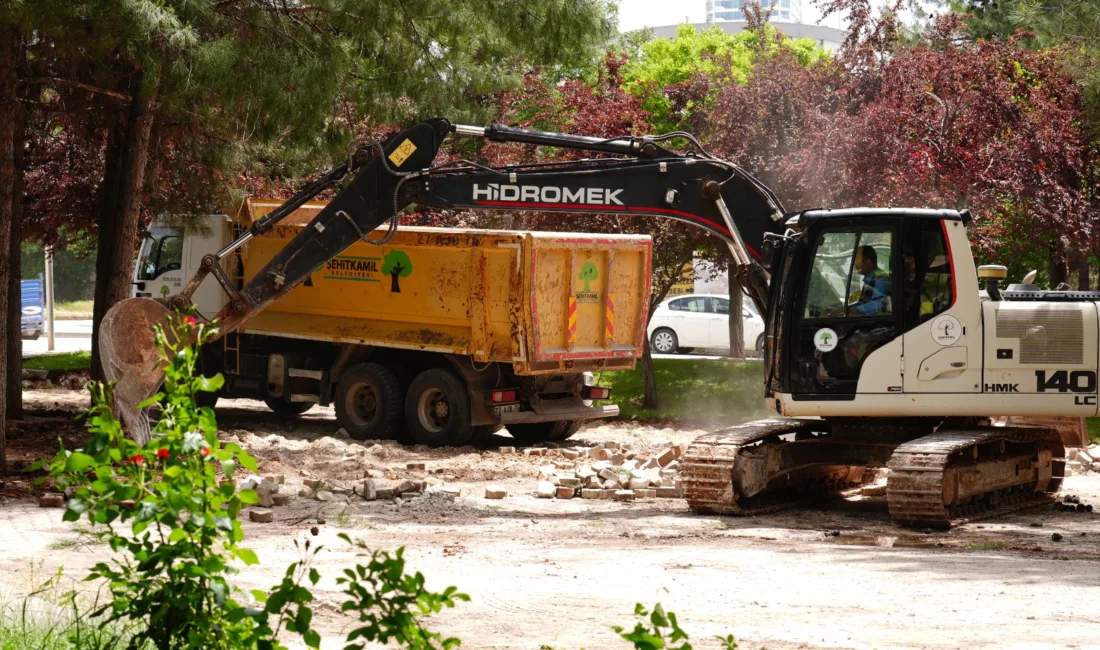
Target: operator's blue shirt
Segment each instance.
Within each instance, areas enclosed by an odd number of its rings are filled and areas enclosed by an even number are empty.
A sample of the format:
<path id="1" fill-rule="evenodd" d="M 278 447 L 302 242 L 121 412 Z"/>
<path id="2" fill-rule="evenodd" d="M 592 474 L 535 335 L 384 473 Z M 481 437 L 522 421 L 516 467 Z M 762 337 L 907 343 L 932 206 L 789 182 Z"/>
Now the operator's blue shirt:
<path id="1" fill-rule="evenodd" d="M 875 314 L 882 313 L 885 309 L 890 290 L 890 280 L 888 274 L 877 268 L 863 278 L 863 287 L 859 302 L 851 308 L 863 314 Z"/>

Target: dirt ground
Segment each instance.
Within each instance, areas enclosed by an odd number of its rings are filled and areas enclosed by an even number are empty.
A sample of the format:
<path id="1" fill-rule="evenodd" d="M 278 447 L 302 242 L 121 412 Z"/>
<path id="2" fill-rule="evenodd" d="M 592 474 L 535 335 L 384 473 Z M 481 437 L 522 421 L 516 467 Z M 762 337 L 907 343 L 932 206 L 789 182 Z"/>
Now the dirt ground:
<path id="1" fill-rule="evenodd" d="M 405 547 L 411 567 L 425 574 L 432 589 L 454 584 L 472 600 L 431 619 L 432 628 L 462 638 L 464 649 L 624 648 L 609 626 L 632 624 L 633 604 L 659 602 L 677 615 L 696 648 L 716 648 L 715 635 L 735 634 L 742 648 L 1100 648 L 1100 513 L 1065 513 L 1046 506 L 933 534 L 894 527 L 881 498 L 840 498 L 811 507 L 751 518 L 695 516 L 679 498 L 624 502 L 536 499 L 536 476 L 545 459 L 500 453 L 497 448 L 514 442 L 503 433 L 481 447 L 436 450 L 391 442 L 359 442 L 338 435 L 331 409 L 317 408 L 296 421 L 276 417 L 257 401 L 233 400 L 218 405 L 223 440 L 239 440 L 258 458 L 261 474 L 285 476 L 281 492 L 294 495 L 289 505 L 275 510 L 275 524 L 245 523 L 247 545 L 256 550 L 263 564 L 243 570 L 238 584 L 245 589 L 271 587 L 296 557 L 294 541 L 310 537 L 326 545 L 316 565 L 322 574 L 316 620 L 333 649 L 353 622 L 340 614 L 336 575 L 356 559 L 337 535 L 343 531 L 375 548 Z M 106 552 L 61 520 L 60 510 L 40 509 L 11 480 L 0 494 L 0 582 L 17 591 L 64 565 L 66 575 L 77 579 Z M 85 395 L 71 390 L 28 390 L 23 395 L 33 416 L 10 441 L 13 456 L 39 454 L 43 438 L 78 444 L 82 436 L 70 417 L 85 404 Z M 306 479 L 322 479 L 335 489 L 360 485 L 367 472 L 384 480 L 423 479 L 463 490 L 455 501 L 429 496 L 390 502 L 340 495 L 325 503 L 298 494 Z M 584 428 L 569 445 L 617 441 L 645 451 L 691 441 L 702 430 L 612 423 Z M 1100 473 L 1068 477 L 1063 492 L 1100 506 Z M 486 500 L 483 490 L 492 483 L 509 491 L 504 500 Z M 427 471 L 407 471 L 408 462 L 425 462 Z"/>

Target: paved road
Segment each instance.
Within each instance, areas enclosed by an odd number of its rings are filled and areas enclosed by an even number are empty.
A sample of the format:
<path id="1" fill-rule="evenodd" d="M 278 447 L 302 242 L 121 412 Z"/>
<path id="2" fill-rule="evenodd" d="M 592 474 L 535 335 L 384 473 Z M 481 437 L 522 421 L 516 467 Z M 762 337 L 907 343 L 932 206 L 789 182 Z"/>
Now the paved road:
<path id="1" fill-rule="evenodd" d="M 67 352 L 85 350 L 91 351 L 92 320 L 58 320 L 54 322 L 56 327 L 55 340 L 55 352 Z M 47 353 L 48 335 L 44 334 L 36 340 L 23 340 L 23 357 L 38 355 Z"/>

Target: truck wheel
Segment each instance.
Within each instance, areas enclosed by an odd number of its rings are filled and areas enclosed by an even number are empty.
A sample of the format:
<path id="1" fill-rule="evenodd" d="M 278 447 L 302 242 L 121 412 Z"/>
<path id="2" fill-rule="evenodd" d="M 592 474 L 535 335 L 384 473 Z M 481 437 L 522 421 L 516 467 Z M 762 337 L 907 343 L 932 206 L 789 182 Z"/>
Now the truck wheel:
<path id="1" fill-rule="evenodd" d="M 433 447 L 465 445 L 473 435 L 474 429 L 471 423 L 469 399 L 466 388 L 462 381 L 450 371 L 433 367 L 423 372 L 415 378 L 410 386 L 405 402 L 405 417 L 407 427 L 415 442 Z"/>
<path id="2" fill-rule="evenodd" d="M 678 340 L 674 331 L 667 328 L 660 328 L 654 332 L 651 338 L 651 345 L 654 350 L 662 354 L 671 354 L 676 352 L 678 347 Z"/>
<path id="3" fill-rule="evenodd" d="M 755 348 L 758 353 L 762 353 L 764 349 L 765 338 L 765 334 L 760 334 L 756 342 Z"/>
<path id="4" fill-rule="evenodd" d="M 293 417 L 304 414 L 312 408 L 315 404 L 308 402 L 289 402 L 281 398 L 273 397 L 264 398 L 265 403 L 274 413 L 284 416 Z"/>
<path id="5" fill-rule="evenodd" d="M 561 441 L 567 439 L 576 433 L 583 423 L 583 419 L 573 421 L 563 421 L 513 424 L 507 425 L 508 432 L 519 442 L 525 444 L 552 441 Z"/>
<path id="6" fill-rule="evenodd" d="M 394 438 L 400 425 L 402 391 L 398 379 L 390 369 L 378 363 L 361 363 L 348 368 L 337 383 L 334 399 L 337 420 L 353 439 L 360 440 Z"/>

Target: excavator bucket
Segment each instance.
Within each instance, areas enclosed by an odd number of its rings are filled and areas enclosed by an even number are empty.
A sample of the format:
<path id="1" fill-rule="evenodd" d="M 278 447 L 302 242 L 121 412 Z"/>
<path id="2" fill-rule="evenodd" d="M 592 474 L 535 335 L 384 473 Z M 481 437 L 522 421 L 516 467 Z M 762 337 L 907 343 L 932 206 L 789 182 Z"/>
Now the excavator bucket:
<path id="1" fill-rule="evenodd" d="M 163 362 L 159 355 L 152 328 L 157 324 L 168 325 L 173 313 L 162 304 L 150 298 L 131 298 L 119 302 L 108 310 L 99 326 L 98 349 L 105 377 L 110 382 L 117 382 L 113 392 L 113 410 L 128 433 L 138 444 L 145 444 L 149 440 L 150 428 L 148 414 L 137 406 L 156 393 L 164 379 Z"/>

